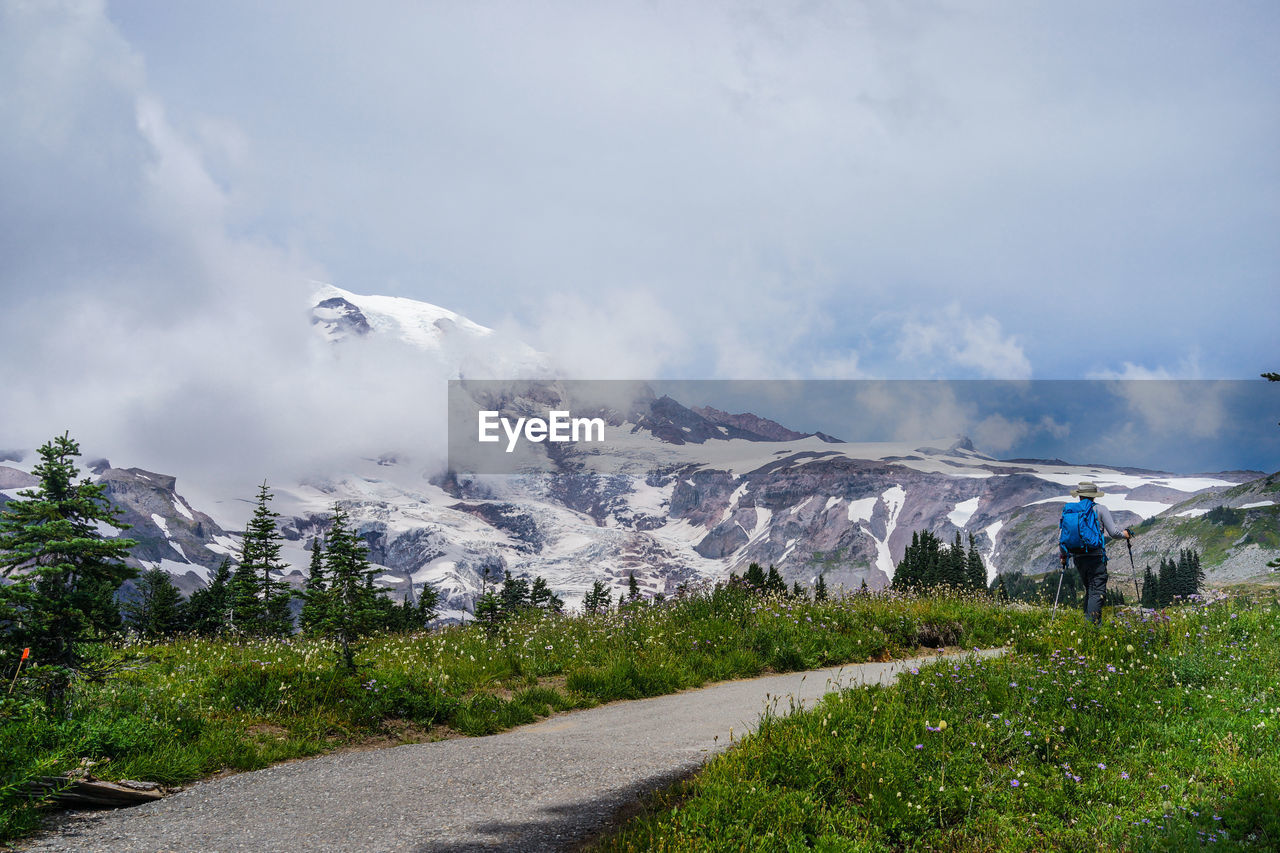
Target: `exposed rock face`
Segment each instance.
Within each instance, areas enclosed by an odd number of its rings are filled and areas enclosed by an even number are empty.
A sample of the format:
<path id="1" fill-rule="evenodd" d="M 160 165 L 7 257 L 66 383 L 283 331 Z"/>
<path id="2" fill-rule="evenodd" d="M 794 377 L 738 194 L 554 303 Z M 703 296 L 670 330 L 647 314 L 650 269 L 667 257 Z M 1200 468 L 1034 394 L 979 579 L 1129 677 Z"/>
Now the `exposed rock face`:
<path id="1" fill-rule="evenodd" d="M 0 465 L 0 490 L 17 490 L 31 488 L 39 484 L 39 479 L 32 474 L 10 467 Z"/>
<path id="2" fill-rule="evenodd" d="M 735 428 L 771 441 L 791 441 L 805 438 L 809 435 L 789 429 L 771 420 L 750 413 L 732 414 L 707 406 L 705 407 L 695 407 L 691 410 L 716 425 Z"/>
<path id="3" fill-rule="evenodd" d="M 358 307 L 343 297 L 334 297 L 320 300 L 312 310 L 311 323 L 317 326 L 332 340 L 339 340 L 349 335 L 364 336 L 372 330 L 366 317 Z"/>
<path id="4" fill-rule="evenodd" d="M 124 469 L 108 468 L 99 475 L 98 482 L 105 487 L 104 494 L 122 512 L 120 520 L 131 526 L 120 534 L 138 542 L 131 553 L 131 564 L 143 568 L 161 566 L 172 574 L 178 588 L 187 593 L 203 585 L 222 559 L 233 552 L 235 543 L 213 519 L 192 507 L 177 491 L 176 478 L 135 468 Z"/>

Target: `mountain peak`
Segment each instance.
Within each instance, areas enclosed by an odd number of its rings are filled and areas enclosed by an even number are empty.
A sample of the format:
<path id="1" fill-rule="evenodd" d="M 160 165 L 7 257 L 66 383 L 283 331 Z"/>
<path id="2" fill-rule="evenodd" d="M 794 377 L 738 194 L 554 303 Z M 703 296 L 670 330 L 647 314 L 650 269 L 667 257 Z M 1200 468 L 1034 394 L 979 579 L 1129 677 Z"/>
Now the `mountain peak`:
<path id="1" fill-rule="evenodd" d="M 314 282 L 317 286 L 311 311 L 311 322 L 328 341 L 336 342 L 367 337 L 393 340 L 433 354 L 455 375 L 484 375 L 507 378 L 549 373 L 545 356 L 522 342 L 508 338 L 457 313 L 431 303 L 406 297 L 357 294 L 326 283 Z"/>

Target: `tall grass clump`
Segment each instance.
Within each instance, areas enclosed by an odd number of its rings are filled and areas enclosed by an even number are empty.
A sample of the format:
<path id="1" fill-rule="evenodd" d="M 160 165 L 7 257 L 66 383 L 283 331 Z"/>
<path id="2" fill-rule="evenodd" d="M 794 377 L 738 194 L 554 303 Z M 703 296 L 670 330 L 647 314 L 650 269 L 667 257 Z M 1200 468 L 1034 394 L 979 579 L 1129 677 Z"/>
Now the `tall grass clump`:
<path id="1" fill-rule="evenodd" d="M 1228 600 L 1162 612 L 1127 610 L 1095 630 L 1075 612 L 1017 633 L 1007 657 L 949 659 L 905 673 L 893 687 L 852 690 L 830 696 L 810 712 L 764 718 L 756 733 L 709 765 L 698 777 L 658 797 L 650 812 L 599 844 L 602 850 L 1093 850 L 1280 849 L 1280 601 Z"/>

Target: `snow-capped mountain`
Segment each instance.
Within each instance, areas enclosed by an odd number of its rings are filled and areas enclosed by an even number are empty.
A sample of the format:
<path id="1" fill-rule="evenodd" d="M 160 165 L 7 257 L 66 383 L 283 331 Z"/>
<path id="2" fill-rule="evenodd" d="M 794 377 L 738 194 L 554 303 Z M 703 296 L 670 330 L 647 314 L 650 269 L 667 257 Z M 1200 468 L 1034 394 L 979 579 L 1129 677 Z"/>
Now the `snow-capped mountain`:
<path id="1" fill-rule="evenodd" d="M 311 321 L 320 337 L 337 344 L 365 337 L 401 342 L 426 353 L 437 363 L 447 368 L 451 378 L 489 376 L 497 378 L 546 376 L 550 373 L 546 356 L 521 342 L 505 337 L 454 312 L 428 303 L 403 297 L 358 295 L 331 285 L 317 282 L 313 305 L 310 310 Z"/>
<path id="2" fill-rule="evenodd" d="M 998 460 L 959 437 L 896 443 L 851 443 L 824 434 L 804 434 L 754 414 L 690 407 L 636 383 L 619 404 L 599 410 L 612 427 L 608 446 L 555 448 L 543 466 L 510 477 L 457 474 L 391 447 L 378 458 L 341 458 L 297 482 L 272 483 L 295 583 L 302 582 L 312 541 L 323 534 L 335 502 L 350 514 L 381 572 L 377 583 L 400 594 L 429 582 L 441 592 L 445 617 L 463 618 L 483 584 L 507 572 L 542 576 L 573 607 L 597 579 L 622 591 L 631 572 L 648 593 L 671 593 L 682 583 L 741 573 L 752 562 L 777 566 L 787 580 L 812 584 L 821 573 L 830 587 L 885 586 L 914 531 L 928 529 L 944 540 L 972 535 L 990 570 L 1044 571 L 1056 566 L 1057 518 L 1070 487 L 1083 480 L 1095 481 L 1109 493 L 1101 500 L 1123 525 L 1240 497 L 1249 512 L 1270 512 L 1254 491 L 1236 489 L 1258 472 L 1192 476 L 1033 460 Z M 394 341 L 393 356 L 431 359 L 453 378 L 487 376 L 534 380 L 486 398 L 485 404 L 513 414 L 552 404 L 565 393 L 539 352 L 446 310 L 404 298 L 363 296 L 325 285 L 317 293 L 309 318 L 320 340 L 333 347 L 361 346 L 361 341 Z M 183 497 L 174 478 L 135 469 L 117 469 L 102 461 L 91 467 L 113 501 L 125 509 L 139 565 L 162 567 L 189 592 L 239 544 L 233 531 L 249 517 L 248 493 L 197 509 Z M 9 454 L 0 466 L 0 503 L 31 483 L 30 454 Z M 1253 563 L 1230 564 L 1222 580 L 1242 576 Z"/>

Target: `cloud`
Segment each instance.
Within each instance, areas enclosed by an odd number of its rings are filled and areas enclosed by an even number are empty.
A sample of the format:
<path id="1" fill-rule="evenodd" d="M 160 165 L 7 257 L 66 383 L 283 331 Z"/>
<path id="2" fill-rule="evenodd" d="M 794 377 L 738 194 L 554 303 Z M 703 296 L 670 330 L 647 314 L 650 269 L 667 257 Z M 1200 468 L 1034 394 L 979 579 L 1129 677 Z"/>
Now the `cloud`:
<path id="1" fill-rule="evenodd" d="M 236 176 L 230 217 L 279 244 L 297 245 L 349 290 L 417 296 L 492 325 L 508 311 L 526 328 L 540 323 L 546 294 L 568 294 L 595 308 L 625 338 L 628 318 L 604 309 L 617 294 L 644 292 L 666 309 L 681 342 L 663 359 L 672 375 L 809 375 L 815 352 L 859 352 L 859 369 L 871 375 L 898 375 L 895 346 L 860 340 L 869 318 L 958 303 L 974 320 L 991 317 L 1004 333 L 957 340 L 947 375 L 913 363 L 911 375 L 1027 376 L 1079 377 L 1084 369 L 1073 338 L 1080 328 L 1107 344 L 1111 360 L 1172 360 L 1189 343 L 1201 343 L 1218 375 L 1252 375 L 1271 340 L 1268 324 L 1233 305 L 1271 304 L 1280 255 L 1274 240 L 1277 128 L 1269 108 L 1280 77 L 1270 58 L 1280 16 L 1265 4 L 1235 7 L 1229 12 L 1151 3 L 961 9 L 951 4 L 787 3 L 750 7 L 727 2 L 570 4 L 382 5 L 372 10 L 336 2 L 280 0 L 269 15 L 250 3 L 113 9 L 113 17 L 142 55 L 175 124 L 201 143 L 207 166 Z M 214 118 L 241 129 L 240 158 L 219 152 L 202 129 Z M 761 322 L 783 298 L 816 309 Z"/>
<path id="2" fill-rule="evenodd" d="M 245 490 L 264 477 L 287 480 L 335 458 L 399 450 L 443 457 L 445 368 L 407 349 L 361 341 L 339 349 L 319 342 L 309 325 L 310 279 L 323 276 L 319 264 L 289 248 L 236 232 L 229 221 L 233 192 L 211 176 L 202 142 L 174 127 L 141 71 L 141 64 L 96 4 L 6 4 L 2 89 L 19 95 L 0 99 L 0 121 L 7 129 L 0 183 L 16 190 L 0 195 L 0 229 L 14 262 L 1 275 L 7 309 L 0 317 L 0 354 L 8 366 L 0 426 L 5 444 L 33 447 L 68 429 L 89 453 Z M 234 164 L 239 134 L 234 127 L 214 122 L 204 135 Z M 72 193 L 59 183 L 67 173 L 83 179 Z"/>
<path id="3" fill-rule="evenodd" d="M 1221 433 L 1228 420 L 1228 409 L 1226 396 L 1230 386 L 1220 383 L 1200 381 L 1122 381 L 1109 386 L 1114 394 L 1125 402 L 1132 416 L 1141 420 L 1146 432 L 1161 435 L 1181 435 L 1199 438 L 1215 437 Z"/>
<path id="4" fill-rule="evenodd" d="M 1173 367 L 1159 366 L 1152 368 L 1126 361 L 1119 370 L 1105 368 L 1091 372 L 1088 378 L 1108 381 L 1107 386 L 1113 395 L 1124 401 L 1132 417 L 1139 419 L 1146 429 L 1140 433 L 1162 435 L 1181 434 L 1197 438 L 1208 438 L 1220 434 L 1228 418 L 1227 394 L 1230 386 L 1220 383 L 1197 381 L 1201 375 L 1199 351 L 1193 349 Z"/>
<path id="5" fill-rule="evenodd" d="M 967 314 L 957 304 L 952 304 L 930 321 L 911 318 L 902 322 L 898 344 L 899 357 L 910 364 L 919 366 L 934 375 L 945 375 L 956 370 L 986 378 L 1025 379 L 1031 376 L 1031 365 L 1016 335 L 1005 335 L 1000 322 L 990 315 L 974 316 Z"/>
<path id="6" fill-rule="evenodd" d="M 434 302 L 539 345 L 570 375 L 767 378 L 848 376 L 1075 377 L 1115 365 L 1184 377 L 1179 358 L 1198 349 L 1203 374 L 1254 376 L 1271 356 L 1280 249 L 1274 239 L 1277 127 L 1270 107 L 1280 75 L 1271 58 L 1280 15 L 1266 3 L 1222 11 L 1143 4 L 963 10 L 944 4 L 613 4 L 378 5 L 308 2 L 135 5 L 0 3 L 0 298 L 0 354 L 9 366 L 0 425 L 2 443 L 37 442 L 69 427 L 144 465 L 199 458 L 207 468 L 234 451 L 247 469 L 294 463 L 327 440 L 353 450 L 430 428 L 432 391 L 422 365 L 376 366 L 370 353 L 316 351 L 304 318 L 311 279 Z M 960 430 L 982 421 L 956 408 L 911 410 L 923 434 Z M 375 418 L 382 395 L 403 397 L 404 407 Z"/>

